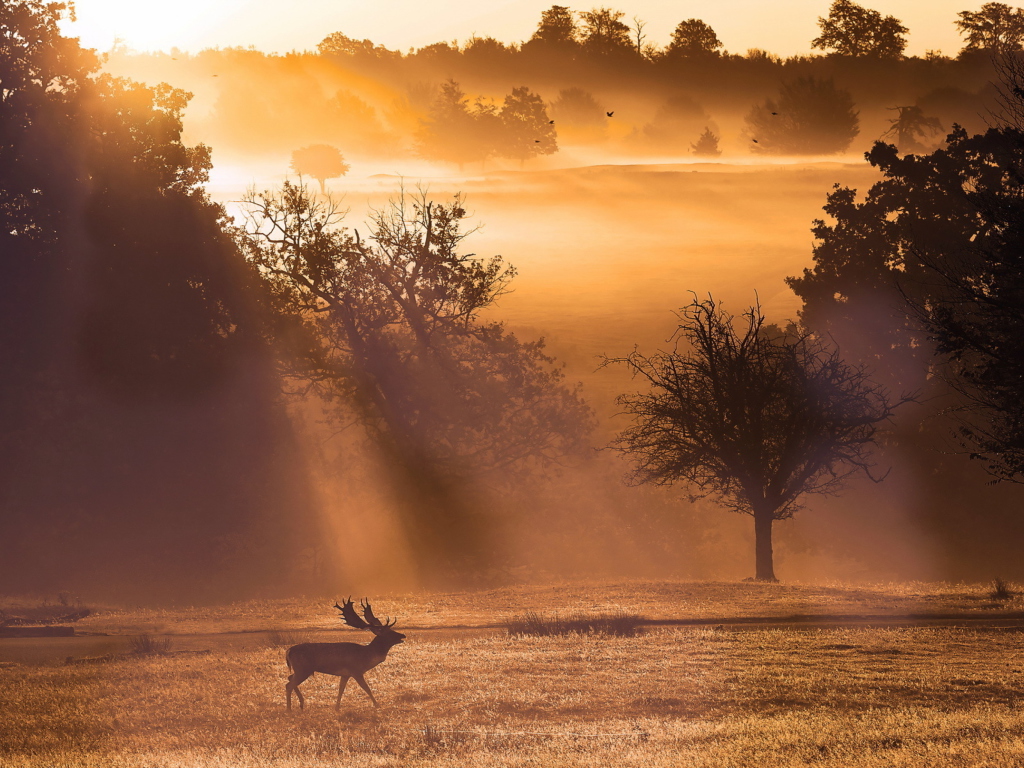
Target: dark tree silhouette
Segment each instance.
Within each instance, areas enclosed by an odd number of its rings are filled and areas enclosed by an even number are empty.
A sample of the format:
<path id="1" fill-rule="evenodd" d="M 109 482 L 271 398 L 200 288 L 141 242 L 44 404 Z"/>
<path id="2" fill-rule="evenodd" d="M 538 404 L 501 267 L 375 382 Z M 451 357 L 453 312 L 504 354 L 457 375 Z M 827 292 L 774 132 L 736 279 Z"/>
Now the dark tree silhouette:
<path id="1" fill-rule="evenodd" d="M 543 342 L 522 342 L 496 322 L 483 320 L 480 313 L 505 291 L 515 271 L 499 258 L 485 259 L 459 253 L 465 211 L 459 198 L 446 205 L 421 198 L 412 203 L 401 200 L 374 216 L 369 240 L 339 227 L 343 215 L 330 203 L 315 201 L 302 187 L 286 182 L 280 192 L 249 196 L 250 222 L 239 243 L 266 277 L 280 315 L 291 319 L 290 337 L 308 340 L 292 374 L 329 398 L 341 400 L 359 418 L 392 469 L 406 522 L 426 576 L 480 568 L 484 552 L 480 516 L 462 496 L 467 483 L 491 472 L 500 477 L 547 467 L 580 449 L 591 427 L 591 414 L 577 390 L 564 385 L 562 372 L 544 352 Z"/>
<path id="2" fill-rule="evenodd" d="M 751 152 L 767 154 L 795 154 L 799 155 L 834 154 L 844 151 L 859 133 L 859 120 L 851 96 L 847 91 L 836 88 L 832 80 L 818 80 L 814 78 L 799 78 L 782 86 L 777 100 L 769 99 L 753 108 L 746 118 L 748 134 L 754 141 Z"/>
<path id="3" fill-rule="evenodd" d="M 601 7 L 585 12 L 580 12 L 581 26 L 581 42 L 584 53 L 590 56 L 605 57 L 636 53 L 632 42 L 630 26 L 621 21 L 625 14 L 620 11 Z"/>
<path id="4" fill-rule="evenodd" d="M 837 352 L 806 332 L 767 326 L 758 306 L 750 309 L 739 322 L 710 300 L 695 301 L 681 312 L 675 351 L 645 357 L 638 352 L 608 362 L 626 364 L 634 375 L 649 382 L 652 392 L 620 396 L 619 402 L 634 421 L 612 444 L 637 462 L 631 481 L 664 485 L 685 482 L 696 497 L 713 496 L 728 508 L 754 517 L 756 579 L 775 582 L 772 542 L 772 523 L 791 517 L 805 494 L 835 494 L 852 474 L 868 470 L 878 424 L 892 416 L 894 406 L 883 389 L 871 382 L 864 368 L 846 365 Z"/>
<path id="5" fill-rule="evenodd" d="M 529 45 L 542 46 L 553 51 L 575 52 L 579 47 L 579 34 L 574 13 L 568 7 L 555 5 L 542 13 L 538 28 L 528 42 Z"/>
<path id="6" fill-rule="evenodd" d="M 947 383 L 962 396 L 963 407 L 953 412 L 960 422 L 957 433 L 972 458 L 982 459 L 995 478 L 1020 481 L 1024 474 L 1024 400 L 1020 383 L 1024 378 L 1024 246 L 1024 132 L 1010 125 L 973 136 L 955 127 L 944 148 L 927 155 L 899 156 L 895 147 L 878 142 L 867 157 L 885 175 L 860 202 L 852 189 L 839 188 L 829 196 L 827 210 L 836 224 L 816 223 L 815 268 L 788 282 L 805 301 L 804 319 L 818 327 L 869 318 L 873 307 L 878 310 L 873 333 L 863 335 L 878 360 L 897 369 L 910 366 L 927 371 L 929 353 L 935 348 L 944 364 L 939 369 Z"/>
<path id="7" fill-rule="evenodd" d="M 704 57 L 718 54 L 723 45 L 712 28 L 700 19 L 692 18 L 679 23 L 673 32 L 670 44 L 665 51 L 666 57 Z"/>
<path id="8" fill-rule="evenodd" d="M 899 58 L 905 49 L 908 30 L 899 20 L 892 16 L 883 17 L 879 12 L 865 8 L 849 0 L 834 0 L 827 18 L 818 18 L 822 34 L 812 41 L 812 47 L 833 52 L 843 56 L 889 58 Z"/>
<path id="9" fill-rule="evenodd" d="M 520 160 L 521 164 L 533 156 L 553 154 L 558 150 L 555 126 L 552 125 L 543 101 L 539 95 L 532 93 L 527 87 L 516 87 L 504 100 L 503 106 L 499 114 L 503 131 L 500 155 Z"/>
<path id="10" fill-rule="evenodd" d="M 895 139 L 895 144 L 902 153 L 921 152 L 927 150 L 923 142 L 932 140 L 936 137 L 942 135 L 944 129 L 937 117 L 927 117 L 921 107 L 914 105 L 909 106 L 900 106 L 893 108 L 898 112 L 898 116 L 890 120 L 891 127 L 883 134 L 883 138 L 890 137 Z"/>
<path id="11" fill-rule="evenodd" d="M 326 193 L 325 180 L 344 176 L 350 169 L 340 151 L 334 146 L 322 144 L 316 144 L 292 151 L 291 169 L 301 176 L 308 176 L 317 180 L 320 187 L 321 193 Z"/>
<path id="12" fill-rule="evenodd" d="M 719 137 L 712 132 L 710 128 L 706 128 L 695 143 L 691 144 L 692 151 L 695 156 L 706 157 L 717 157 L 722 154 L 718 144 Z"/>
<path id="13" fill-rule="evenodd" d="M 280 568 L 289 534 L 263 517 L 286 496 L 295 500 L 291 531 L 304 532 L 302 488 L 283 479 L 292 456 L 279 428 L 272 364 L 258 337 L 262 326 L 248 268 L 225 231 L 226 216 L 202 189 L 210 166 L 208 149 L 182 144 L 182 114 L 190 95 L 165 85 L 150 87 L 99 73 L 99 57 L 60 32 L 65 5 L 31 0 L 0 3 L 0 251 L 4 273 L 0 291 L 0 579 L 11 589 L 48 591 L 68 582 L 137 599 L 221 597 L 238 587 L 237 577 L 256 588 L 283 581 Z M 233 560 L 234 552 L 248 547 L 248 561 Z"/>
<path id="14" fill-rule="evenodd" d="M 983 51 L 998 55 L 1020 51 L 1024 42 L 1024 10 L 1001 3 L 990 2 L 982 5 L 980 10 L 976 12 L 964 11 L 959 13 L 955 24 L 966 41 L 963 52 Z"/>

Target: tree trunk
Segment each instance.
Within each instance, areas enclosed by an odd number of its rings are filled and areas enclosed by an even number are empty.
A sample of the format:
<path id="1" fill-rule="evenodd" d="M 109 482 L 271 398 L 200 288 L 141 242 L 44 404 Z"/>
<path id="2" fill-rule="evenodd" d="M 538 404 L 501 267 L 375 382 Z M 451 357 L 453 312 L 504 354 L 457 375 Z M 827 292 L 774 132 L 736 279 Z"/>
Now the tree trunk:
<path id="1" fill-rule="evenodd" d="M 774 521 L 774 510 L 755 509 L 754 515 L 755 527 L 755 555 L 756 567 L 755 580 L 760 581 L 776 582 L 773 564 L 772 533 L 772 525 Z"/>

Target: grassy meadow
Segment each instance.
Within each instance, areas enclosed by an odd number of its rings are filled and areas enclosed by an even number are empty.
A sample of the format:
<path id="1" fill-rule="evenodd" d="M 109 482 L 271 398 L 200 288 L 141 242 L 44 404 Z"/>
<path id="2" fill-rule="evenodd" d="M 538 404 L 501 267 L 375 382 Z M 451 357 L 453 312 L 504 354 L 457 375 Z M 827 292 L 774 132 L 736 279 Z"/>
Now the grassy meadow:
<path id="1" fill-rule="evenodd" d="M 369 634 L 340 629 L 323 600 L 242 603 L 219 609 L 106 609 L 79 623 L 79 630 L 132 633 L 157 629 L 178 649 L 198 631 L 211 653 L 125 657 L 89 664 L 5 662 L 0 668 L 0 765 L 13 768 L 76 766 L 299 768 L 354 764 L 378 766 L 798 766 L 1006 766 L 1024 763 L 1024 717 L 1018 703 L 1024 683 L 1019 630 L 966 619 L 1010 617 L 1021 610 L 1020 598 L 993 602 L 984 585 L 876 585 L 863 587 L 705 583 L 631 582 L 373 598 L 379 613 L 395 615 L 409 639 L 366 677 L 382 705 L 377 710 L 352 682 L 337 713 L 333 707 L 337 679 L 316 675 L 304 684 L 308 709 L 285 711 L 283 643 L 312 639 L 368 641 Z M 638 637 L 575 634 L 545 637 L 510 635 L 497 625 L 521 611 L 607 611 L 619 607 L 652 619 L 724 617 L 721 627 L 651 625 Z M 727 622 L 729 617 L 797 615 L 963 614 L 965 626 L 746 626 Z M 216 632 L 240 633 L 250 640 L 246 646 L 217 644 Z M 455 629 L 486 624 L 488 632 Z"/>

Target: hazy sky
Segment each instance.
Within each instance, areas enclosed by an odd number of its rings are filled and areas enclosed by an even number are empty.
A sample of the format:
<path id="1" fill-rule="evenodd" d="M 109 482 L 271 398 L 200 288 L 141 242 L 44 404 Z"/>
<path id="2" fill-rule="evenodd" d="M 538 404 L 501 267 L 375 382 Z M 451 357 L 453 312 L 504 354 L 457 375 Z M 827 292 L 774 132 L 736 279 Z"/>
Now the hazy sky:
<path id="1" fill-rule="evenodd" d="M 172 45 L 187 51 L 216 46 L 253 46 L 266 52 L 311 49 L 328 34 L 337 30 L 356 38 L 368 38 L 389 48 L 403 50 L 439 41 L 489 35 L 508 42 L 522 41 L 532 34 L 542 11 L 553 5 L 552 0 L 296 0 L 100 0 L 77 0 L 78 22 L 67 26 L 67 32 L 81 37 L 84 44 L 106 51 L 117 37 L 133 48 L 168 50 Z M 784 56 L 810 52 L 809 41 L 818 34 L 817 17 L 826 15 L 832 0 L 693 0 L 686 2 L 659 0 L 603 0 L 572 4 L 557 0 L 578 11 L 605 4 L 646 21 L 650 41 L 664 46 L 678 21 L 697 16 L 711 25 L 729 51 L 740 53 L 756 46 Z M 861 4 L 901 19 L 910 30 L 908 53 L 919 55 L 932 48 L 954 55 L 962 45 L 953 23 L 959 10 L 977 10 L 982 3 L 971 0 L 869 0 Z"/>

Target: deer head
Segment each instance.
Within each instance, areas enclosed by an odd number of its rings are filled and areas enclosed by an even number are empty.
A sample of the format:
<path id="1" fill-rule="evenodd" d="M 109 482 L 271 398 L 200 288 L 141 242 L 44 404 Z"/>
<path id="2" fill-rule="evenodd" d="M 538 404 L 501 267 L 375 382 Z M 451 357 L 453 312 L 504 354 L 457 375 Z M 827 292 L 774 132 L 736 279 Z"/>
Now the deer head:
<path id="1" fill-rule="evenodd" d="M 382 643 L 389 647 L 404 641 L 405 635 L 392 629 L 396 621 L 389 618 L 382 623 L 373 613 L 371 606 L 365 598 L 360 604 L 364 616 L 360 617 L 355 608 L 350 596 L 341 606 L 336 601 L 335 606 L 341 613 L 341 617 L 348 626 L 358 629 L 366 629 L 373 633 Z"/>

